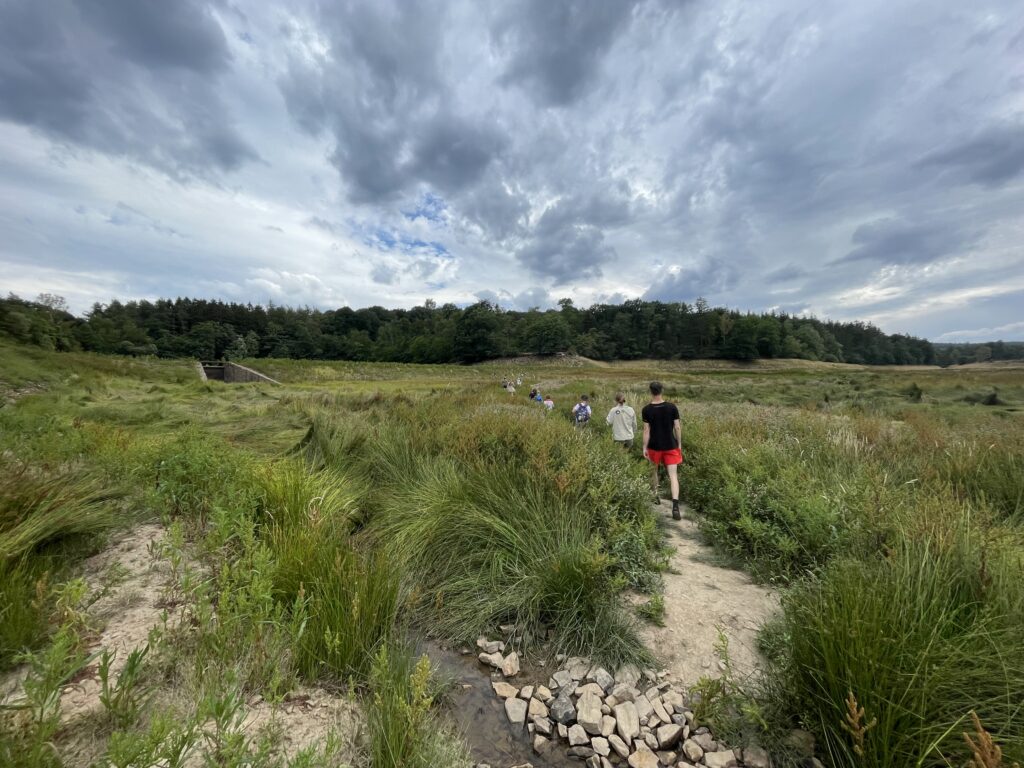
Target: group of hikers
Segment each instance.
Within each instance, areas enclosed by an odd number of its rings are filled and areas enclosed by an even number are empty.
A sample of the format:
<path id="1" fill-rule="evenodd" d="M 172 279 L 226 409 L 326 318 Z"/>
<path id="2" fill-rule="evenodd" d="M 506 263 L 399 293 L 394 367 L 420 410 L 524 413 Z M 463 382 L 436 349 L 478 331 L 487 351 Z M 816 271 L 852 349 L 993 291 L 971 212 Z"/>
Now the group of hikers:
<path id="1" fill-rule="evenodd" d="M 679 410 L 674 403 L 664 400 L 663 395 L 664 387 L 659 381 L 653 381 L 648 385 L 652 400 L 640 410 L 643 424 L 642 441 L 643 456 L 652 464 L 652 484 L 657 498 L 659 483 L 659 466 L 664 466 L 669 479 L 673 519 L 680 519 L 678 467 L 683 461 L 681 450 L 681 430 Z M 631 450 L 634 443 L 636 427 L 636 414 L 633 408 L 627 404 L 625 394 L 620 392 L 615 395 L 615 405 L 609 410 L 605 420 L 611 427 L 613 440 L 627 450 Z M 571 410 L 572 422 L 579 428 L 586 428 L 594 413 L 587 394 L 583 394 Z M 536 385 L 529 393 L 529 400 L 543 404 L 547 411 L 553 410 L 554 402 L 549 396 L 543 396 Z M 503 381 L 503 387 L 514 396 L 516 384 L 521 385 L 521 377 L 514 382 L 510 380 Z"/>

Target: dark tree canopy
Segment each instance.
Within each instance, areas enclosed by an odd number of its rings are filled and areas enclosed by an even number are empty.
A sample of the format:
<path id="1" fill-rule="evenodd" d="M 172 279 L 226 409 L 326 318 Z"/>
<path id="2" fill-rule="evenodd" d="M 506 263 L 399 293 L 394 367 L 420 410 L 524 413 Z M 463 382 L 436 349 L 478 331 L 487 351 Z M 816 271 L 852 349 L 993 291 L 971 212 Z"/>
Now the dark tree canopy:
<path id="1" fill-rule="evenodd" d="M 279 357 L 425 363 L 476 362 L 509 355 L 572 352 L 603 360 L 652 358 L 661 359 L 722 358 L 742 360 L 779 357 L 871 364 L 949 364 L 1024 358 L 1024 343 L 995 341 L 984 344 L 934 345 L 927 340 L 899 334 L 886 334 L 872 325 L 860 322 L 843 323 L 771 313 L 755 314 L 708 306 L 702 299 L 694 304 L 632 300 L 616 305 L 597 304 L 581 310 L 565 299 L 554 310 L 507 311 L 485 301 L 463 308 L 431 301 L 409 310 L 375 307 L 326 310 L 230 303 L 212 300 L 183 298 L 97 304 L 83 317 L 74 317 L 59 296 L 45 295 L 32 302 L 12 295 L 0 300 L 0 336 L 51 349 L 168 357 L 230 358 Z"/>

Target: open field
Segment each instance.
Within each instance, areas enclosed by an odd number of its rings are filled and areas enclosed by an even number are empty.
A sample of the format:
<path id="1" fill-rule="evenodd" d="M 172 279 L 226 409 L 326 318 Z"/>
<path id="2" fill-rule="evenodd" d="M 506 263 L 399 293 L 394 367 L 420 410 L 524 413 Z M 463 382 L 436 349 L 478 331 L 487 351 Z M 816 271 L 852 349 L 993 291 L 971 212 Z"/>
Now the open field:
<path id="1" fill-rule="evenodd" d="M 627 661 L 649 666 L 680 652 L 643 639 L 674 637 L 642 623 L 687 615 L 657 608 L 687 574 L 667 572 L 666 523 L 652 506 L 643 462 L 612 445 L 602 418 L 619 389 L 639 411 L 649 380 L 659 377 L 684 414 L 682 494 L 719 562 L 743 570 L 781 596 L 781 606 L 759 635 L 765 660 L 751 676 L 732 670 L 696 683 L 697 714 L 732 744 L 763 743 L 783 766 L 803 759 L 785 737 L 796 726 L 814 733 L 822 762 L 842 766 L 964 765 L 972 710 L 1002 746 L 1006 766 L 1024 757 L 1024 369 L 1012 366 L 881 368 L 801 361 L 596 363 L 581 359 L 511 360 L 468 366 L 273 360 L 247 361 L 283 385 L 201 383 L 191 363 L 57 353 L 0 344 L 0 660 L 7 692 L 26 706 L 4 713 L 0 763 L 15 765 L 471 765 L 446 711 L 447 680 L 415 650 L 428 638 L 453 649 L 514 623 L 515 646 L 542 683 L 541 665 L 558 653 L 591 655 L 612 669 Z M 567 411 L 583 391 L 591 395 L 596 418 L 583 433 L 570 425 Z M 535 383 L 557 402 L 547 417 L 525 397 Z M 524 384 L 512 398 L 497 383 L 519 374 Z M 845 720 L 852 699 L 864 716 Z"/>

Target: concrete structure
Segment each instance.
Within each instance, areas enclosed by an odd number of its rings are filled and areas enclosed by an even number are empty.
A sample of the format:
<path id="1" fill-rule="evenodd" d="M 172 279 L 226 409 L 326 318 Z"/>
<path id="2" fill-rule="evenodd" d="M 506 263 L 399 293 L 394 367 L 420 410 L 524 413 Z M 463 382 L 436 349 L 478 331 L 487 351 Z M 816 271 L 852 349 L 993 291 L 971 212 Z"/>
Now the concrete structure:
<path id="1" fill-rule="evenodd" d="M 217 380 L 229 383 L 242 383 L 261 382 L 279 384 L 276 380 L 250 368 L 232 362 L 222 361 L 197 361 L 197 366 L 200 377 L 204 380 Z"/>

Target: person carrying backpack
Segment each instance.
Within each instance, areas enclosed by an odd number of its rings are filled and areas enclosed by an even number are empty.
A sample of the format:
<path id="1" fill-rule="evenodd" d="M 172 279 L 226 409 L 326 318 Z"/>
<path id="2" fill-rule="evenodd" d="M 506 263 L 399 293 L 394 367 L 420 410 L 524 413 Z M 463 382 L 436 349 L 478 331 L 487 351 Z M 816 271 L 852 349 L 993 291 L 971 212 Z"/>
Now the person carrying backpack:
<path id="1" fill-rule="evenodd" d="M 592 410 L 589 404 L 589 399 L 588 395 L 584 394 L 580 396 L 580 401 L 572 408 L 572 414 L 574 422 L 577 427 L 583 427 L 588 424 L 592 414 Z"/>

